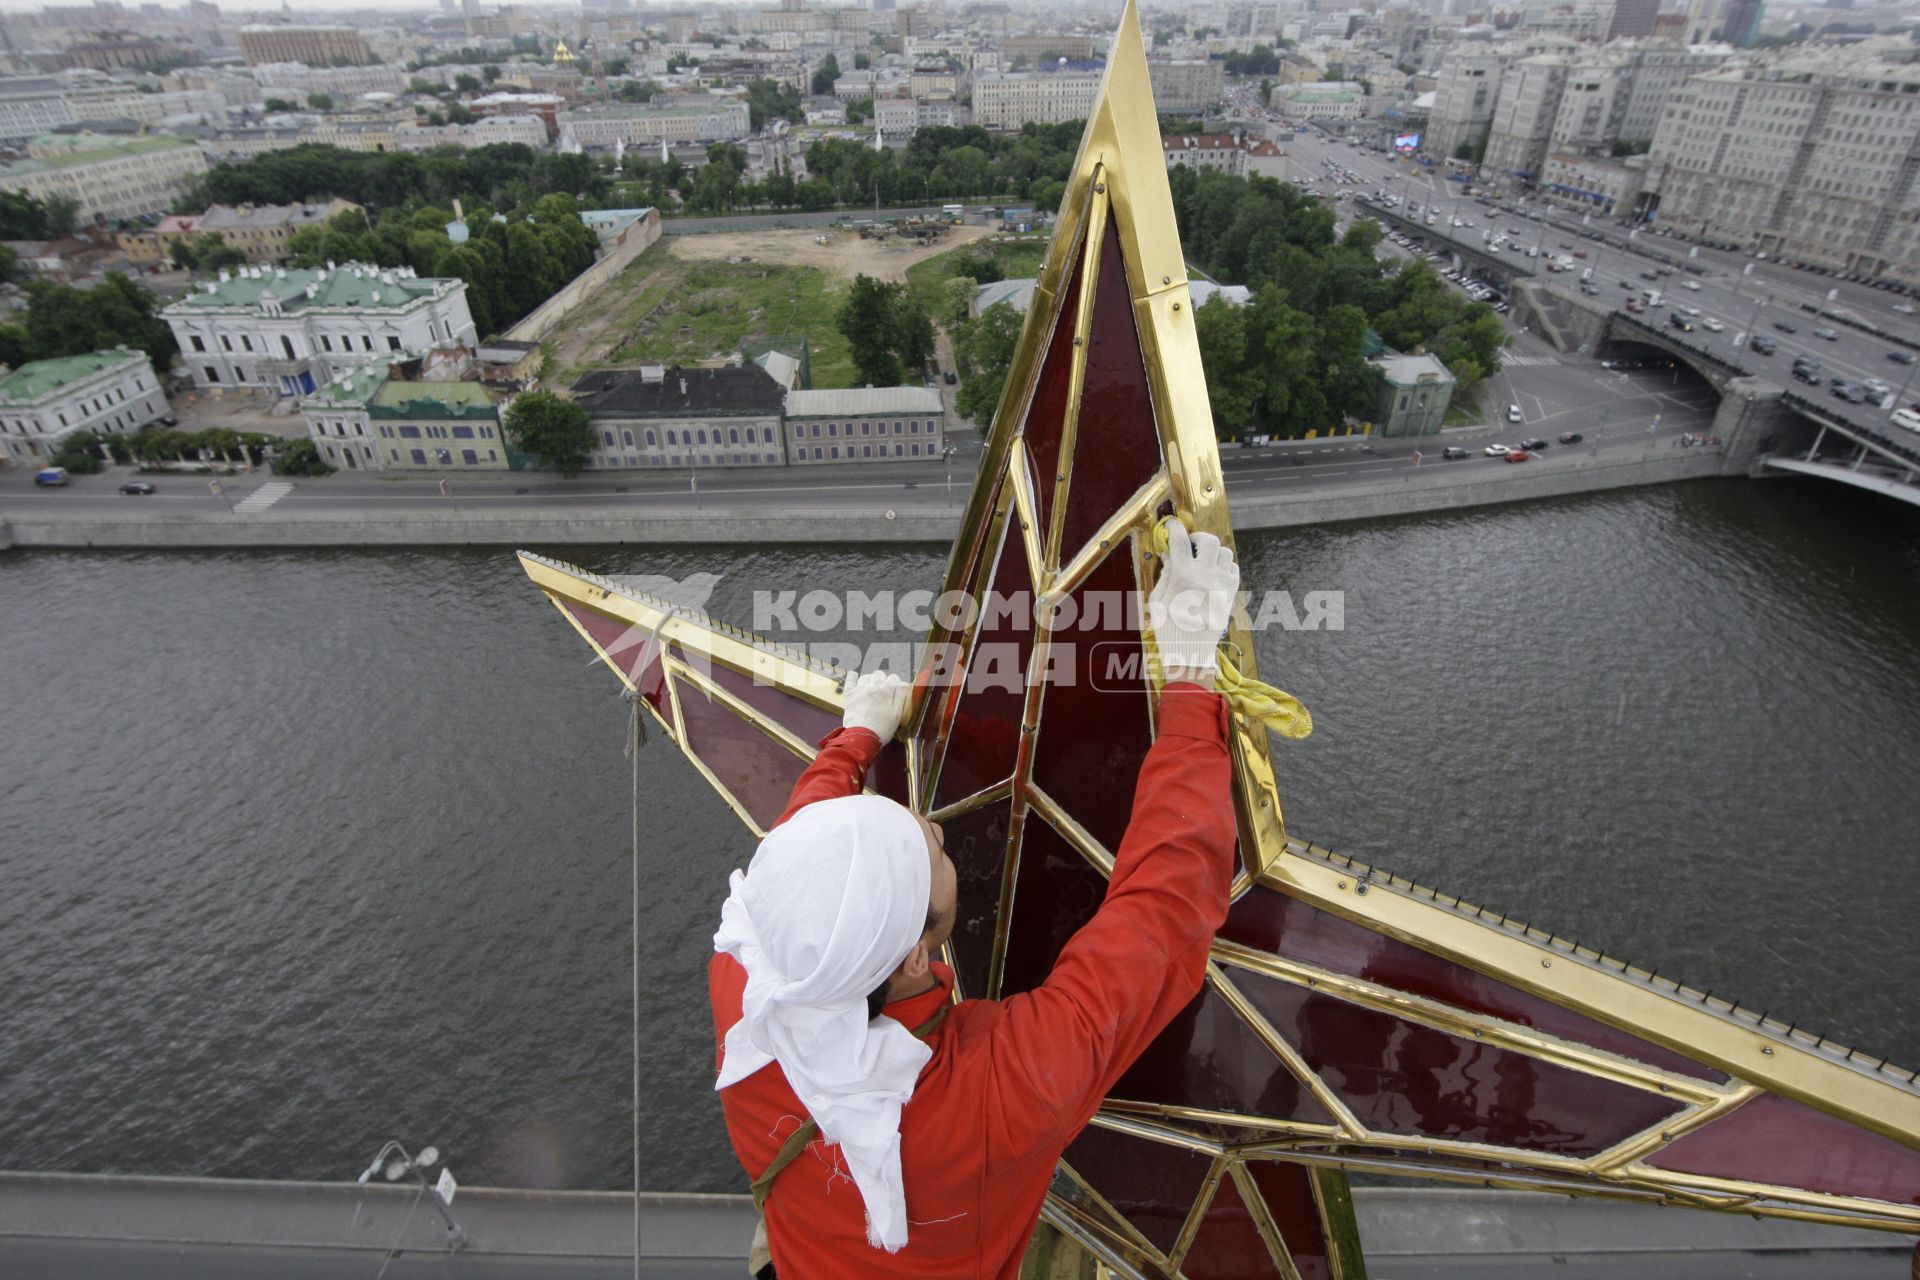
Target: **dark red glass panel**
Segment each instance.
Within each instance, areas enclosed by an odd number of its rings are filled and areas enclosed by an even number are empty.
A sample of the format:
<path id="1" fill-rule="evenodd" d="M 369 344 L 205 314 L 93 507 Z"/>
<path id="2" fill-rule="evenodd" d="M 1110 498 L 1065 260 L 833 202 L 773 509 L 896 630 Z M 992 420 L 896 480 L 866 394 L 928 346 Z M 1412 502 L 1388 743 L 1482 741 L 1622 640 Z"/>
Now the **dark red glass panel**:
<path id="1" fill-rule="evenodd" d="M 1078 302 L 1084 270 L 1077 255 L 1061 309 L 1047 348 L 1024 425 L 1023 434 L 1036 493 L 1039 529 L 1048 529 L 1070 386 L 1073 337 L 1077 322 Z"/>
<path id="2" fill-rule="evenodd" d="M 1771 1094 L 1755 1098 L 1724 1117 L 1684 1135 L 1648 1158 L 1647 1163 L 1668 1170 L 1911 1205 L 1920 1204 L 1920 1152 L 1797 1102 Z"/>
<path id="3" fill-rule="evenodd" d="M 1060 555 L 1061 563 L 1067 563 L 1118 508 L 1161 469 L 1162 457 L 1117 229 L 1110 216 L 1102 249 Z"/>
<path id="4" fill-rule="evenodd" d="M 1490 1045 L 1456 1036 L 1258 974 L 1235 969 L 1232 980 L 1368 1128 L 1397 1135 L 1483 1143 L 1581 1157 L 1601 1152 L 1679 1112 L 1682 1103 Z"/>
<path id="5" fill-rule="evenodd" d="M 812 746 L 842 725 L 839 713 L 821 708 L 777 687 L 756 683 L 752 677 L 714 662 L 695 663 L 695 670 L 710 677 L 720 688 L 795 735 L 805 745 Z"/>
<path id="6" fill-rule="evenodd" d="M 686 736 L 683 748 L 706 766 L 763 830 L 769 828 L 784 810 L 793 787 L 808 763 L 690 684 L 681 681 L 678 686 L 681 714 Z"/>
<path id="7" fill-rule="evenodd" d="M 1209 984 L 1176 1016 L 1111 1090 L 1110 1097 L 1139 1102 L 1175 1105 L 1300 1123 L 1333 1124 L 1334 1118 Z"/>
<path id="8" fill-rule="evenodd" d="M 1222 1176 L 1202 1217 L 1201 1224 L 1181 1265 L 1181 1273 L 1190 1280 L 1270 1280 L 1279 1270 L 1232 1176 Z"/>
<path id="9" fill-rule="evenodd" d="M 1333 1280 L 1334 1274 L 1311 1177 L 1307 1169 L 1299 1165 L 1268 1161 L 1249 1161 L 1247 1168 L 1276 1226 L 1302 1280 Z"/>
<path id="10" fill-rule="evenodd" d="M 1015 762 L 1024 707 L 1025 675 L 1032 645 L 1032 602 L 1031 575 L 1021 538 L 1009 520 L 989 591 L 983 597 L 981 622 L 967 667 L 936 787 L 935 809 L 958 801 L 1010 776 Z"/>
<path id="11" fill-rule="evenodd" d="M 994 994 L 1002 997 L 1035 988 L 1044 982 L 1065 943 L 1094 915 L 1105 898 L 1106 878 L 1036 813 L 1029 811 L 1023 828 L 1009 938 L 1000 991 Z"/>
<path id="12" fill-rule="evenodd" d="M 1219 937 L 1320 968 L 1505 1020 L 1693 1078 L 1723 1083 L 1728 1077 L 1672 1051 L 1563 1008 L 1456 963 L 1379 934 L 1272 889 L 1257 885 L 1234 904 Z"/>
<path id="13" fill-rule="evenodd" d="M 656 712 L 671 722 L 671 713 L 665 699 L 664 673 L 659 658 L 661 644 L 650 631 L 609 617 L 570 600 L 560 600 L 561 607 L 580 624 L 594 642 L 619 669 L 625 672 Z M 644 662 L 644 668 L 637 676 L 634 670 Z"/>
<path id="14" fill-rule="evenodd" d="M 1203 1154 L 1089 1125 L 1064 1153 L 1064 1161 L 1131 1223 L 1136 1230 L 1164 1254 L 1173 1246 L 1210 1169 L 1213 1159 Z"/>
<path id="15" fill-rule="evenodd" d="M 1116 851 L 1129 819 L 1138 772 L 1152 739 L 1142 652 L 1137 628 L 1124 619 L 1115 627 L 1112 608 L 1096 608 L 1094 600 L 1129 601 L 1129 611 L 1137 616 L 1132 548 L 1122 541 L 1073 594 L 1079 610 L 1071 628 L 1055 633 L 1048 666 L 1052 679 L 1046 692 L 1033 770 L 1034 782 L 1110 852 Z"/>
<path id="16" fill-rule="evenodd" d="M 998 915 L 1011 803 L 1005 799 L 942 822 L 946 851 L 955 863 L 957 878 L 956 924 L 951 938 L 956 973 L 963 998 L 984 997 Z"/>
<path id="17" fill-rule="evenodd" d="M 909 804 L 908 765 L 905 742 L 896 739 L 885 744 L 869 770 L 866 783 L 876 793 L 904 805 Z"/>

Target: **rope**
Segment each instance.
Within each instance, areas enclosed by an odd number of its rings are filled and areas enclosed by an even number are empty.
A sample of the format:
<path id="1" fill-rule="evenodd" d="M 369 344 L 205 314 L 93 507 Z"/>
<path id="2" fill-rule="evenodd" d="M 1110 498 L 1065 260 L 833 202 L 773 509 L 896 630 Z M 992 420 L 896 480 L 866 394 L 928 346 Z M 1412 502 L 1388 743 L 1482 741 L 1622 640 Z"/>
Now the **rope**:
<path id="1" fill-rule="evenodd" d="M 641 1272 L 640 1171 L 640 1090 L 638 1052 L 640 969 L 639 931 L 640 923 L 640 748 L 647 740 L 640 699 L 636 691 L 622 691 L 630 710 L 630 726 L 624 753 L 632 763 L 631 817 L 632 851 L 632 937 L 634 961 L 632 1019 L 633 1143 L 635 1280 L 639 1280 Z"/>
<path id="2" fill-rule="evenodd" d="M 1218 673 L 1214 686 L 1236 714 L 1260 723 L 1273 732 L 1289 739 L 1299 739 L 1310 735 L 1313 726 L 1310 713 L 1297 698 L 1253 677 L 1243 675 L 1228 655 L 1224 642 L 1217 655 Z M 1150 675 L 1156 686 L 1164 683 L 1157 645 L 1149 628 L 1141 633 Z M 1157 522 L 1152 530 L 1152 550 L 1165 562 L 1169 549 L 1168 525 L 1175 519 L 1170 515 Z"/>

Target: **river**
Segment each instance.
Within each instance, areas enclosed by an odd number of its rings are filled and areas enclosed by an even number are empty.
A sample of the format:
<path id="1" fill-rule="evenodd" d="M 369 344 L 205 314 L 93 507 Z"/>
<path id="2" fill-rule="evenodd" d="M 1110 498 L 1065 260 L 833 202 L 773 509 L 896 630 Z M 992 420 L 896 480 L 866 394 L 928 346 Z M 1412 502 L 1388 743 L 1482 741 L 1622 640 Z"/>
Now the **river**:
<path id="1" fill-rule="evenodd" d="M 751 852 L 730 813 L 658 735 L 643 750 L 640 1034 L 633 1036 L 629 773 L 616 683 L 501 552 L 248 552 L 0 555 L 0 647 L 8 673 L 0 742 L 0 1168 L 272 1178 L 350 1179 L 388 1137 L 440 1145 L 463 1183 L 618 1189 L 635 1184 L 631 1084 L 637 1039 L 642 1100 L 638 1184 L 653 1190 L 740 1191 L 707 1080 L 712 1045 L 702 975 L 726 872 Z M 1909 510 L 1817 482 L 1712 481 L 1437 516 L 1250 535 L 1241 546 L 1248 586 L 1345 592 L 1344 631 L 1263 635 L 1261 670 L 1313 709 L 1315 735 L 1274 749 L 1291 831 L 1746 1002 L 1912 1067 L 1920 1062 L 1920 1006 L 1910 998 L 1920 905 L 1913 806 L 1920 791 L 1920 523 Z M 575 552 L 569 557 L 605 572 L 723 573 L 711 611 L 746 624 L 756 588 L 905 589 L 938 581 L 937 548 Z"/>

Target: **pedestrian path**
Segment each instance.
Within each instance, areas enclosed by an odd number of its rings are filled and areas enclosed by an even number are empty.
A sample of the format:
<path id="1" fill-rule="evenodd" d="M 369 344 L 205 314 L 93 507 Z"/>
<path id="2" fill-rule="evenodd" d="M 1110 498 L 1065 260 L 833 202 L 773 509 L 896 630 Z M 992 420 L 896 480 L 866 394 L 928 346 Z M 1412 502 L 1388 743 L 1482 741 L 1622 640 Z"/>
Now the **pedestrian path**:
<path id="1" fill-rule="evenodd" d="M 1506 355 L 1501 358 L 1502 367 L 1559 366 L 1562 362 L 1558 357 L 1550 355 Z"/>
<path id="2" fill-rule="evenodd" d="M 291 482 L 276 481 L 265 484 L 233 506 L 234 513 L 254 514 L 267 510 L 293 490 L 295 486 Z"/>

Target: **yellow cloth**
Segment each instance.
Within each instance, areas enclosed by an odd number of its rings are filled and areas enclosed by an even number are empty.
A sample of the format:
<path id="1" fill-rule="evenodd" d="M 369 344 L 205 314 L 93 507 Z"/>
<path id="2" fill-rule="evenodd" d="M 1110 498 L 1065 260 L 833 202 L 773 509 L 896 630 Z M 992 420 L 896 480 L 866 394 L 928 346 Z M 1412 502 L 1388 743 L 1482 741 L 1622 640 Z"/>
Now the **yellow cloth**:
<path id="1" fill-rule="evenodd" d="M 1269 730 L 1287 738 L 1298 739 L 1308 736 L 1312 730 L 1312 718 L 1304 705 L 1291 695 L 1259 680 L 1242 674 L 1228 656 L 1223 645 L 1217 656 L 1218 670 L 1215 687 L 1226 699 L 1234 712 L 1264 724 Z M 1164 683 L 1157 648 L 1150 628 L 1142 636 L 1151 677 L 1156 685 Z M 1167 517 L 1156 523 L 1152 535 L 1153 551 L 1164 560 L 1169 548 L 1168 525 L 1174 517 Z"/>

